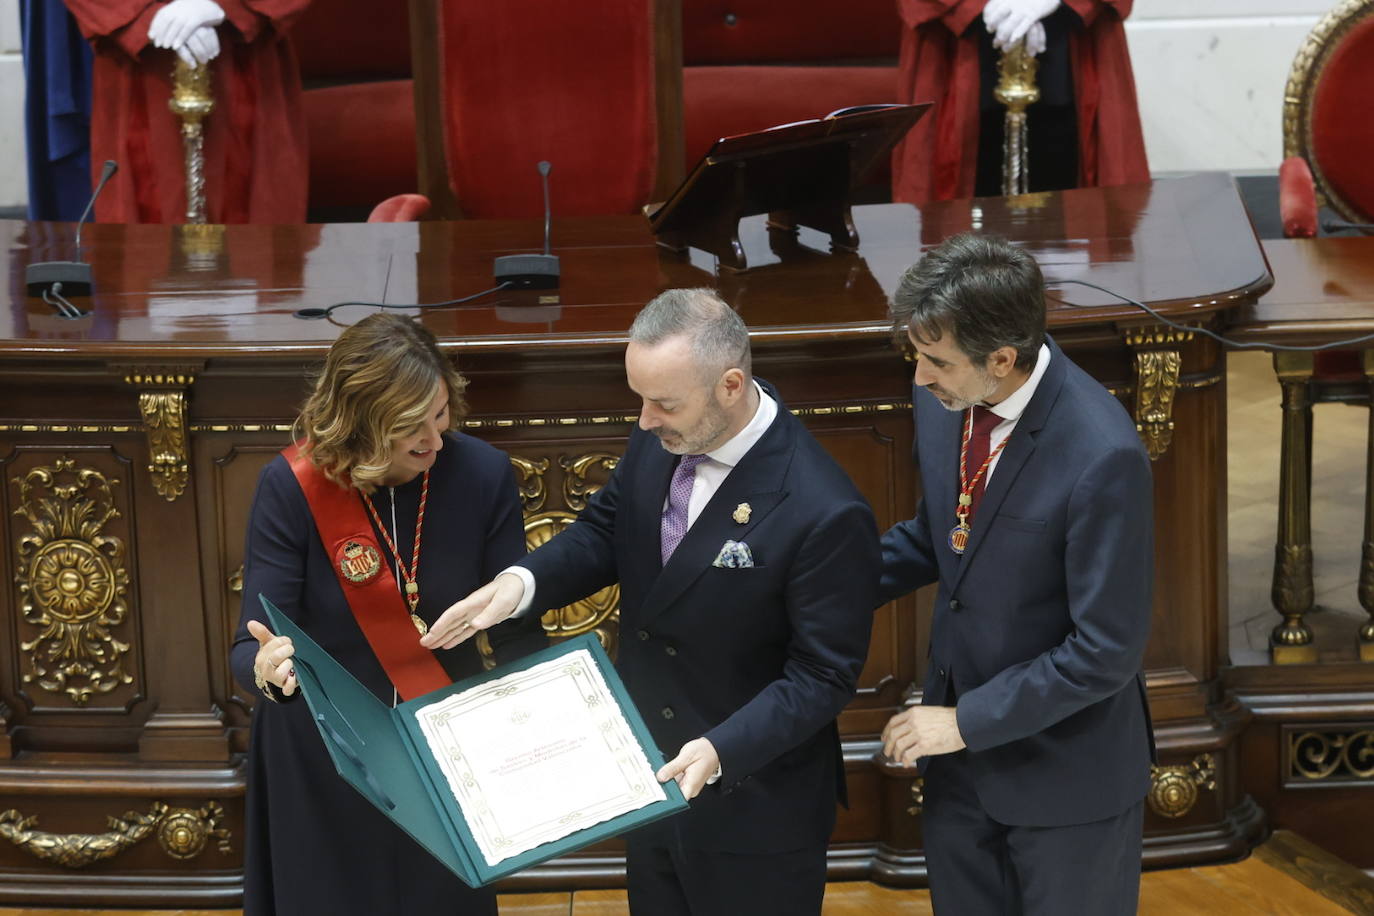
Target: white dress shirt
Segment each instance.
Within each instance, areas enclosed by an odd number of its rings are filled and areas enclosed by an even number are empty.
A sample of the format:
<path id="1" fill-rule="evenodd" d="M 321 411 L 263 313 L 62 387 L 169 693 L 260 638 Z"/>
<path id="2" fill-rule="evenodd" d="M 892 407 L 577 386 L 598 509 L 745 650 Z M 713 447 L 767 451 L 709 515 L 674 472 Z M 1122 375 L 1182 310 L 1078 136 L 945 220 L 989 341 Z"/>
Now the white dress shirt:
<path id="1" fill-rule="evenodd" d="M 688 503 L 688 531 L 729 474 L 744 456 L 762 437 L 777 416 L 778 405 L 754 380 L 753 385 L 758 396 L 758 405 L 753 416 L 743 429 L 725 443 L 706 454 L 706 459 L 697 465 L 691 494 Z M 533 575 L 527 568 L 518 565 L 509 567 L 501 572 L 515 574 L 524 583 L 524 595 L 512 617 L 523 615 L 533 605 L 536 585 Z M 664 509 L 668 506 L 665 496 Z"/>
<path id="2" fill-rule="evenodd" d="M 1047 369 L 1051 356 L 1048 346 L 1042 343 L 1037 356 L 1036 363 L 1028 379 L 1011 394 L 1000 402 L 987 408 L 994 414 L 1003 419 L 990 432 L 989 449 L 991 453 L 1010 435 L 1033 396 Z M 984 477 L 984 487 L 986 488 L 1000 459 L 999 453 L 989 465 Z"/>

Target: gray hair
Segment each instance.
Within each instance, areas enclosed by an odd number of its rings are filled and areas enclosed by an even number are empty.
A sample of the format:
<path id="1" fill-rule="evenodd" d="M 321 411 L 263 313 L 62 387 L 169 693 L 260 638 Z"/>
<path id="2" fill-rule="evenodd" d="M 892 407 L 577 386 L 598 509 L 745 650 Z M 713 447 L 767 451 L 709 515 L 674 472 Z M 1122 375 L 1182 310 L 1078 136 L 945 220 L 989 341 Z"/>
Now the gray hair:
<path id="1" fill-rule="evenodd" d="M 713 384 L 723 373 L 732 368 L 739 368 L 748 380 L 752 378 L 751 355 L 748 330 L 741 318 L 712 289 L 668 289 L 649 302 L 637 315 L 629 331 L 629 341 L 653 347 L 669 338 L 686 335 L 690 341 L 692 357 L 704 384 Z"/>

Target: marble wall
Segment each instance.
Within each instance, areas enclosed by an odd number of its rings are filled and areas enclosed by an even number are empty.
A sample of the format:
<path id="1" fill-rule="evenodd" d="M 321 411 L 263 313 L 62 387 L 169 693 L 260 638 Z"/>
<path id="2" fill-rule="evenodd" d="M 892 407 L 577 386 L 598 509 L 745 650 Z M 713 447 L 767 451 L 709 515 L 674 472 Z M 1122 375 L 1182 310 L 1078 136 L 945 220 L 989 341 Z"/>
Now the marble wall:
<path id="1" fill-rule="evenodd" d="M 1128 30 L 1151 168 L 1157 173 L 1213 169 L 1237 171 L 1273 171 L 1280 161 L 1282 92 L 1294 53 L 1319 16 L 1334 4 L 1329 0 L 1137 0 Z M 0 0 L 0 207 L 22 205 L 26 200 L 22 116 L 23 71 L 19 53 L 18 0 Z"/>
<path id="2" fill-rule="evenodd" d="M 0 0 L 0 207 L 21 206 L 27 201 L 23 116 L 23 93 L 24 77 L 20 52 L 19 0 Z"/>
<path id="3" fill-rule="evenodd" d="M 1276 171 L 1282 155 L 1282 98 L 1288 72 L 1297 49 L 1316 22 L 1335 3 L 1324 0 L 1137 0 L 1127 28 L 1150 166 L 1154 173 L 1214 169 L 1237 171 Z"/>

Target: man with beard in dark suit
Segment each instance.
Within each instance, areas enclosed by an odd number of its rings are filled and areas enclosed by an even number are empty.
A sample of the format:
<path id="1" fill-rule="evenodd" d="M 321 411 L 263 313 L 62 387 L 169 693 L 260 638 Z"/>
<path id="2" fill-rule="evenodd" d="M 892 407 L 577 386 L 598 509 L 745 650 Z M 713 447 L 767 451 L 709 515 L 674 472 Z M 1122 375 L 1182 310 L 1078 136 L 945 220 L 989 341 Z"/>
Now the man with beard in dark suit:
<path id="1" fill-rule="evenodd" d="M 894 331 L 908 338 L 917 355 L 913 397 L 923 498 L 915 516 L 884 534 L 882 602 L 938 580 L 923 703 L 893 717 L 882 734 L 889 758 L 925 766 L 923 834 L 935 911 L 954 914 L 1134 914 L 1138 904 L 1143 806 L 1154 748 L 1141 665 L 1151 620 L 1153 506 L 1151 466 L 1131 420 L 1115 397 L 1082 370 L 1046 335 L 1043 278 L 1034 258 L 1003 240 L 965 233 L 946 240 L 906 272 L 893 299 Z"/>
<path id="2" fill-rule="evenodd" d="M 678 755 L 659 771 L 659 780 L 677 779 L 691 810 L 627 836 L 629 906 L 643 916 L 820 913 L 836 799 L 844 801 L 844 775 L 835 718 L 851 698 L 866 657 L 879 574 L 879 550 L 874 516 L 849 479 L 782 403 L 773 387 L 752 377 L 748 331 L 738 316 L 709 290 L 669 290 L 643 308 L 630 330 L 626 356 L 627 383 L 642 401 L 639 423 L 610 479 L 568 529 L 444 614 L 423 641 L 428 646 L 450 646 L 518 611 L 565 606 L 618 581 L 622 589 L 618 670 L 660 748 Z"/>

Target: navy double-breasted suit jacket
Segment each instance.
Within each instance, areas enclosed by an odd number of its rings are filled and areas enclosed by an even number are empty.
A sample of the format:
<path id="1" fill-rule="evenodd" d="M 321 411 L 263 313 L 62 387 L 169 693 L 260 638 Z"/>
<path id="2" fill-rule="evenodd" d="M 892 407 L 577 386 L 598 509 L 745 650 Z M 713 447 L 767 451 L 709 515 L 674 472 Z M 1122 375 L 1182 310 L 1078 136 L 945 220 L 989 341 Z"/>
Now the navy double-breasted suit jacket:
<path id="1" fill-rule="evenodd" d="M 1152 478 L 1150 464 L 1130 417 L 1112 395 L 1049 342 L 1051 362 L 999 458 L 976 513 L 965 554 L 955 554 L 946 541 L 955 519 L 963 413 L 947 411 L 927 390 L 915 390 L 916 454 L 925 494 L 914 518 L 892 528 L 883 536 L 882 602 L 938 580 L 923 703 L 943 706 L 957 700 L 957 717 L 979 800 L 990 817 L 1008 825 L 1055 826 L 1089 822 L 1118 814 L 1146 794 L 1154 748 L 1141 665 L 1150 625 L 1153 566 Z"/>
<path id="2" fill-rule="evenodd" d="M 619 581 L 621 618 L 617 668 L 660 749 L 671 759 L 688 740 L 706 736 L 719 754 L 724 776 L 695 799 L 689 812 L 646 829 L 644 836 L 668 836 L 688 847 L 726 852 L 781 852 L 827 843 L 844 783 L 835 718 L 853 696 L 867 653 L 881 557 L 874 516 L 847 476 L 780 402 L 777 418 L 722 483 L 665 565 L 660 560 L 660 515 L 677 460 L 652 435 L 636 428 L 611 478 L 572 525 L 520 562 L 534 574 L 536 607 L 560 607 Z M 726 540 L 746 543 L 752 552 L 753 568 L 723 568 L 712 565 Z M 741 503 L 750 505 L 746 523 L 733 518 Z"/>

